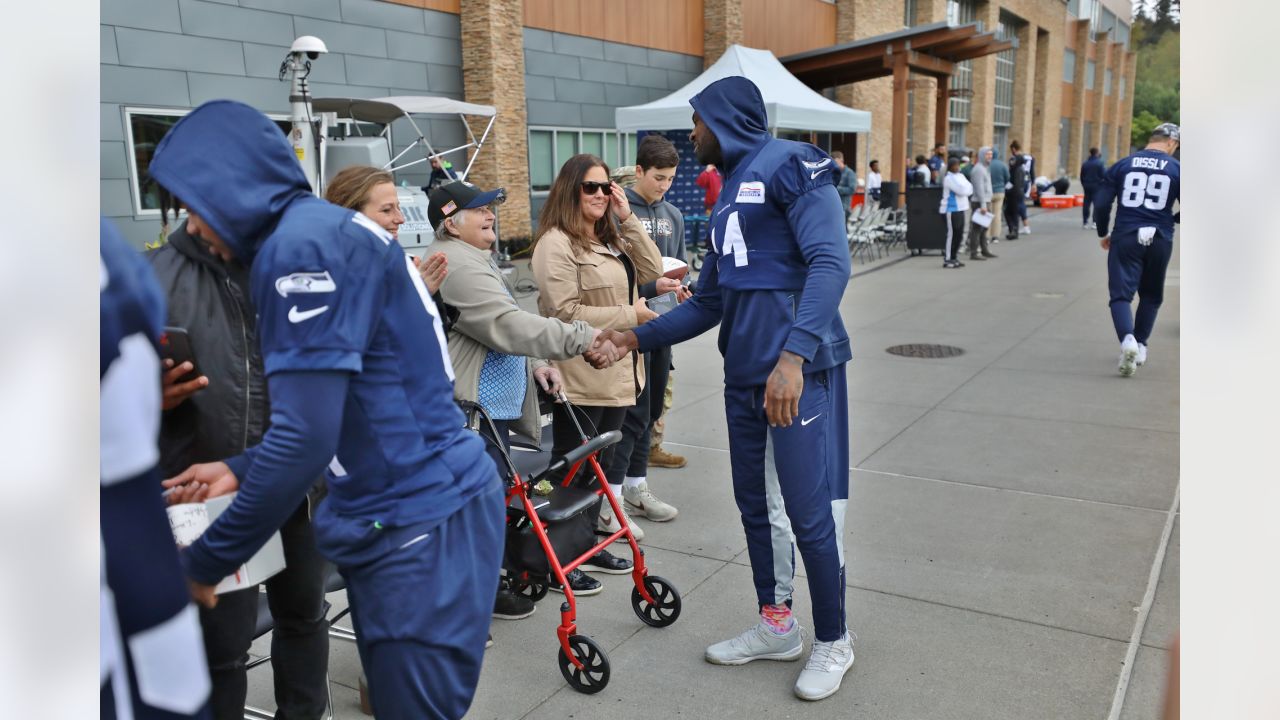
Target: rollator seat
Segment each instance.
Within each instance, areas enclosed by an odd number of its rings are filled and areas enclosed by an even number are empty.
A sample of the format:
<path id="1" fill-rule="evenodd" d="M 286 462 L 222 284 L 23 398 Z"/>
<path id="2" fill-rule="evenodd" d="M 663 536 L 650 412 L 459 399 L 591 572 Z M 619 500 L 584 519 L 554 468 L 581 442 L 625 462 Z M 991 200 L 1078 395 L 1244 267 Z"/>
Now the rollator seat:
<path id="1" fill-rule="evenodd" d="M 588 489 L 557 486 L 549 496 L 535 496 L 531 499 L 534 503 L 538 516 L 544 523 L 553 524 L 565 521 L 592 507 L 600 498 L 593 489 Z M 548 501 L 547 506 L 540 506 L 538 500 Z"/>

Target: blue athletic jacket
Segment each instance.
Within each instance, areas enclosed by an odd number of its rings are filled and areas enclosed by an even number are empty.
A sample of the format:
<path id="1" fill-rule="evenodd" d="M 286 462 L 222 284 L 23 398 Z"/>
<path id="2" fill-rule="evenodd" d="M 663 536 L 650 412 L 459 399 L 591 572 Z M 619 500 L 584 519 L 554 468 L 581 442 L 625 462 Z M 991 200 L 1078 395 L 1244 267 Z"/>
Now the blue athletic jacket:
<path id="1" fill-rule="evenodd" d="M 322 545 L 326 523 L 375 529 L 437 521 L 448 517 L 498 476 L 477 435 L 464 429 L 464 418 L 453 400 L 453 374 L 439 317 L 424 285 L 396 240 L 366 217 L 315 198 L 292 151 L 276 125 L 251 107 L 226 100 L 203 104 L 174 126 L 157 148 L 149 170 L 153 177 L 208 223 L 250 269 L 251 294 L 259 317 L 259 335 L 272 409 L 270 427 L 261 444 L 228 463 L 241 481 L 234 503 L 184 555 L 191 577 L 211 583 L 248 558 L 293 511 L 322 470 L 330 492 L 315 521 L 322 550 L 337 563 L 338 549 Z M 348 527 L 346 550 L 373 537 L 353 538 Z"/>
<path id="2" fill-rule="evenodd" d="M 709 249 L 694 297 L 674 310 L 635 329 L 642 350 L 684 341 L 720 323 L 719 348 L 725 359 L 725 383 L 734 386 L 763 385 L 784 349 L 805 358 L 805 372 L 821 371 L 851 359 L 849 340 L 838 311 L 850 270 L 843 211 L 835 186 L 838 169 L 831 157 L 813 145 L 773 138 L 768 131 L 766 110 L 758 88 L 744 77 L 735 76 L 716 81 L 689 101 L 719 142 L 723 156 L 724 188 L 711 213 Z"/>
<path id="3" fill-rule="evenodd" d="M 1096 192 L 1094 217 L 1099 238 L 1105 237 L 1109 234 L 1122 235 L 1135 232 L 1142 227 L 1156 227 L 1160 238 L 1171 241 L 1175 223 L 1180 222 L 1180 212 L 1175 212 L 1172 205 L 1180 199 L 1180 163 L 1167 153 L 1146 149 L 1117 162 L 1107 170 L 1104 181 Z M 1114 229 L 1110 229 L 1111 223 L 1111 207 L 1113 202 L 1118 202 Z"/>

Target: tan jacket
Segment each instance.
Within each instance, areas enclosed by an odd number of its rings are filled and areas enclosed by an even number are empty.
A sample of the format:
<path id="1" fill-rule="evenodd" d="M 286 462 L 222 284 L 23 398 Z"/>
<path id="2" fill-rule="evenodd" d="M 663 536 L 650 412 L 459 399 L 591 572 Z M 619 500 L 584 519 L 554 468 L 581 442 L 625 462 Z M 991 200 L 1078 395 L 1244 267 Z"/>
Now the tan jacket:
<path id="1" fill-rule="evenodd" d="M 533 369 L 546 363 L 545 359 L 563 359 L 581 355 L 590 347 L 594 329 L 585 322 L 577 321 L 569 324 L 522 310 L 508 291 L 504 277 L 493 263 L 491 253 L 458 240 L 449 239 L 433 243 L 428 252 L 443 251 L 447 257 L 448 273 L 440 289 L 442 300 L 459 311 L 458 319 L 448 334 L 448 347 L 455 374 L 454 395 L 457 400 L 477 401 L 481 370 L 489 350 L 527 357 L 526 366 L 527 384 L 521 418 L 512 422 L 516 431 L 540 442 L 541 425 L 537 397 L 537 386 L 532 376 Z"/>
<path id="2" fill-rule="evenodd" d="M 540 291 L 538 306 L 542 315 L 568 322 L 582 320 L 594 328 L 628 330 L 639 324 L 632 304 L 637 296 L 635 289 L 629 290 L 626 269 L 621 260 L 598 242 L 587 252 L 575 251 L 566 233 L 553 229 L 538 239 L 531 265 Z M 566 395 L 572 402 L 589 406 L 621 407 L 632 406 L 645 381 L 643 363 L 636 363 L 634 353 L 605 370 L 595 370 L 581 357 L 555 362 L 563 377 Z M 656 280 L 662 273 L 662 260 L 658 248 L 646 233 L 640 221 L 633 212 L 621 226 L 621 235 L 632 244 L 628 255 L 636 269 L 635 287 Z"/>

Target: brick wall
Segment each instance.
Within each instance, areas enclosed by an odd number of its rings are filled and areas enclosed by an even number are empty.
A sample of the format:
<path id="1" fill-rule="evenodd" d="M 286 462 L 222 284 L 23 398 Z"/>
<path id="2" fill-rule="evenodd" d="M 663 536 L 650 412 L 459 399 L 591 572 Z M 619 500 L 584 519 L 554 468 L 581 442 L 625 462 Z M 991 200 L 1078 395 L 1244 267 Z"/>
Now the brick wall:
<path id="1" fill-rule="evenodd" d="M 742 44 L 744 37 L 742 0 L 703 0 L 704 20 L 703 67 L 710 67 L 725 51 L 732 44 Z"/>
<path id="2" fill-rule="evenodd" d="M 316 96 L 439 95 L 463 99 L 459 16 L 374 0 L 240 0 L 239 5 L 201 0 L 104 0 L 101 4 L 100 113 L 101 151 L 101 209 L 136 247 L 155 239 L 159 231 L 158 216 L 134 216 L 135 198 L 129 171 L 123 107 L 192 108 L 208 100 L 226 98 L 240 100 L 268 113 L 288 113 L 288 86 L 277 79 L 278 68 L 294 38 L 308 33 L 324 40 L 330 52 L 314 62 L 310 88 Z M 420 126 L 439 150 L 463 143 L 464 133 L 457 120 L 434 119 Z M 399 150 L 414 137 L 407 125 L 392 126 Z M 403 174 L 411 182 L 426 181 L 420 170 Z"/>

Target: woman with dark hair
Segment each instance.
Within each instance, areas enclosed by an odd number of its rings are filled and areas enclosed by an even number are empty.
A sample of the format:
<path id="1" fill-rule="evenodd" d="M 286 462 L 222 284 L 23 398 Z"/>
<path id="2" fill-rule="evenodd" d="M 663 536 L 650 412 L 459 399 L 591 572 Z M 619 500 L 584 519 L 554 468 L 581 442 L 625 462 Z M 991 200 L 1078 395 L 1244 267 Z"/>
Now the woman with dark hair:
<path id="1" fill-rule="evenodd" d="M 639 285 L 655 281 L 662 273 L 662 256 L 632 211 L 622 188 L 609 180 L 609 167 L 599 158 L 589 154 L 578 154 L 567 161 L 554 182 L 539 217 L 539 226 L 534 240 L 532 266 L 540 292 L 538 307 L 542 315 L 570 323 L 580 320 L 597 329 L 628 330 L 657 316 L 638 293 Z M 553 362 L 563 377 L 566 395 L 577 408 L 580 421 L 589 432 L 600 433 L 621 428 L 628 407 L 633 405 L 645 382 L 644 365 L 635 361 L 634 352 L 601 371 L 594 370 L 583 357 Z M 572 419 L 562 407 L 556 406 L 553 417 L 554 454 L 563 454 L 581 443 Z M 601 503 L 600 531 L 616 532 L 621 527 L 608 503 Z M 642 531 L 624 515 L 637 541 L 643 537 Z M 616 485 L 609 484 L 622 505 L 621 477 Z M 609 467 L 610 447 L 600 459 L 602 467 Z M 569 578 L 576 592 L 582 578 Z"/>

